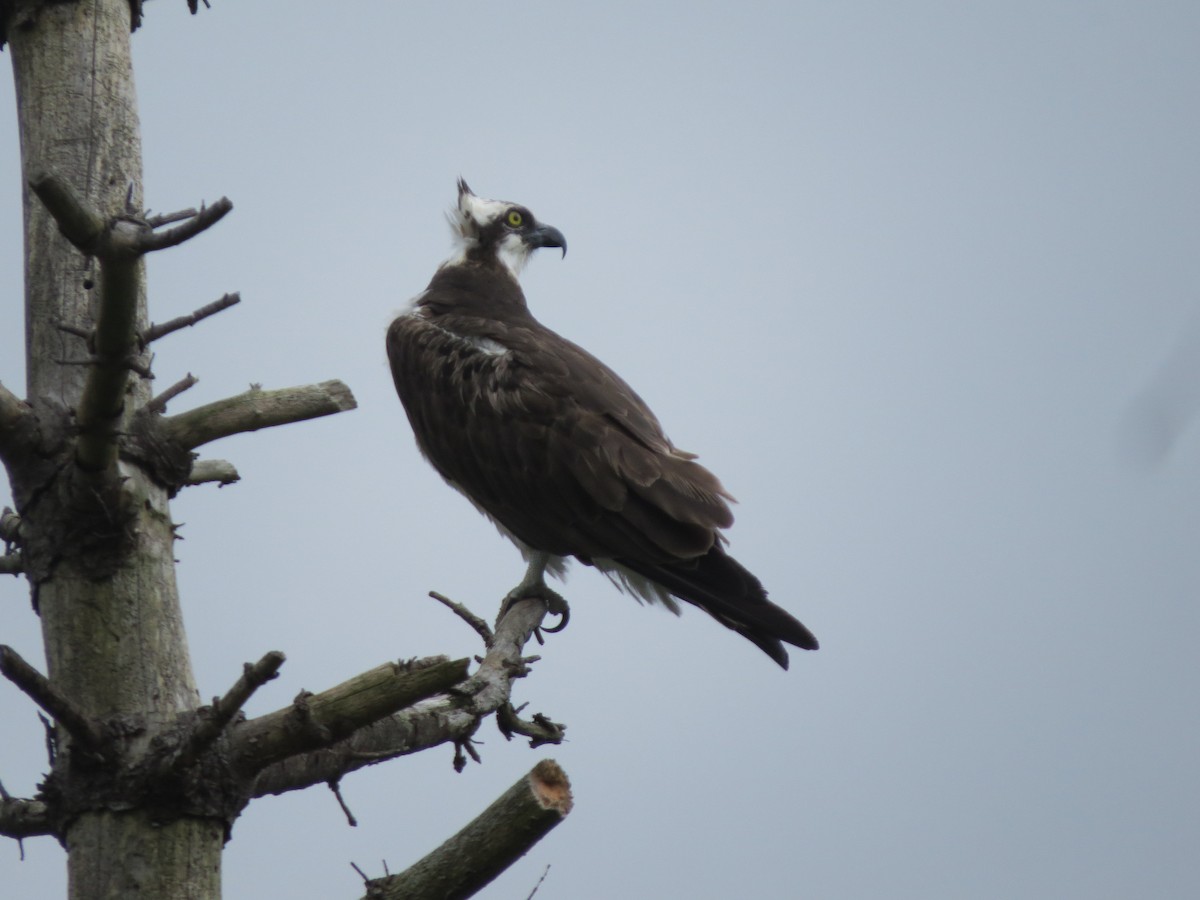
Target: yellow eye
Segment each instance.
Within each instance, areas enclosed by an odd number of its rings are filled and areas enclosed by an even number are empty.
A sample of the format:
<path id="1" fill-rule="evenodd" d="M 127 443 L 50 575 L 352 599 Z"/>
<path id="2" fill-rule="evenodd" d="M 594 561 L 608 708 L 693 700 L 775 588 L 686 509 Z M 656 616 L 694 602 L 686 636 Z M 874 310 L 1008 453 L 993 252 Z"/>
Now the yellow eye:
<path id="1" fill-rule="evenodd" d="M 506 218 L 507 224 L 511 227 L 516 228 L 521 227 L 524 221 L 523 214 L 519 211 L 514 209 L 509 211 Z"/>

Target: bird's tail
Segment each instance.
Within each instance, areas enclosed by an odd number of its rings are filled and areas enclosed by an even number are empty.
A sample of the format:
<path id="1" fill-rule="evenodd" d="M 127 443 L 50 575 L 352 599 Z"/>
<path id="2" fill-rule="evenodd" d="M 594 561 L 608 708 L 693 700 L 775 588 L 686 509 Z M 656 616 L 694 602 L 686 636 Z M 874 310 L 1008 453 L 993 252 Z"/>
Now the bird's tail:
<path id="1" fill-rule="evenodd" d="M 727 554 L 718 541 L 705 555 L 691 560 L 667 563 L 645 563 L 624 559 L 619 561 L 621 565 L 661 585 L 674 596 L 700 608 L 731 629 L 741 634 L 761 649 L 784 669 L 788 669 L 788 656 L 783 643 L 810 650 L 818 649 L 818 641 L 810 630 L 785 610 L 771 602 L 759 579 Z"/>

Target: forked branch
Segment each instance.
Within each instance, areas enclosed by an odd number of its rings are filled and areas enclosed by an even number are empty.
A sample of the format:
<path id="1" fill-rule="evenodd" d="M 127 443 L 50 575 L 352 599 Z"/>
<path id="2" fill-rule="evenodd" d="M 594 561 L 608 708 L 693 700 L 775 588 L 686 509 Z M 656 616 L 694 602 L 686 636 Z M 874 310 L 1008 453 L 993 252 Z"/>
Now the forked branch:
<path id="1" fill-rule="evenodd" d="M 476 672 L 466 681 L 452 690 L 417 704 L 358 731 L 350 738 L 326 749 L 316 750 L 271 766 L 260 774 L 254 788 L 254 796 L 275 794 L 336 780 L 349 772 L 398 756 L 414 753 L 446 743 L 463 743 L 473 735 L 484 718 L 509 702 L 513 681 L 527 671 L 527 661 L 522 656 L 523 647 L 546 614 L 546 604 L 540 599 L 530 598 L 511 603 L 498 624 L 487 652 Z M 561 738 L 562 726 L 557 726 Z"/>
<path id="2" fill-rule="evenodd" d="M 147 252 L 176 245 L 210 227 L 233 207 L 226 198 L 189 216 L 180 225 L 160 233 L 148 222 L 128 215 L 109 219 L 79 199 L 64 180 L 45 172 L 31 180 L 30 187 L 57 222 L 62 232 L 80 251 L 99 260 L 100 288 L 95 328 L 91 335 L 91 357 L 81 362 L 91 366 L 76 413 L 80 436 L 76 446 L 76 461 L 86 472 L 111 472 L 118 458 L 117 436 L 124 409 L 125 391 L 131 369 L 149 378 L 148 365 L 137 358 L 144 348 L 135 329 L 143 278 L 140 260 Z"/>

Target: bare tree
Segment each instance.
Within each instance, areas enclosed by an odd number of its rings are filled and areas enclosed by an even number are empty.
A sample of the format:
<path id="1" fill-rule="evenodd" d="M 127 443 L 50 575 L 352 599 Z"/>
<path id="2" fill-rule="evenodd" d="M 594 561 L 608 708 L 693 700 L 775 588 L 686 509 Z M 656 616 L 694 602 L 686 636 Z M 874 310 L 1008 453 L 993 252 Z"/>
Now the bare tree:
<path id="1" fill-rule="evenodd" d="M 43 632 L 48 673 L 37 672 L 12 647 L 0 646 L 0 671 L 50 718 L 51 772 L 37 798 L 13 798 L 0 788 L 0 834 L 18 838 L 56 836 L 67 848 L 70 898 L 219 898 L 220 854 L 236 816 L 256 797 L 337 781 L 357 768 L 450 742 L 457 746 L 456 765 L 464 764 L 480 721 L 494 712 L 505 735 L 525 734 L 533 745 L 561 741 L 563 728 L 542 716 L 522 720 L 509 704 L 512 681 L 528 671 L 522 648 L 546 614 L 542 600 L 528 599 L 512 605 L 493 629 L 463 608 L 438 596 L 482 635 L 487 649 L 477 665 L 440 656 L 383 664 L 319 694 L 305 693 L 274 713 L 247 720 L 240 709 L 255 691 L 274 677 L 285 657 L 274 650 L 246 667 L 225 695 L 203 706 L 193 678 L 175 578 L 170 498 L 187 485 L 237 481 L 236 469 L 227 461 L 199 459 L 196 451 L 217 438 L 354 409 L 354 396 L 339 380 L 273 391 L 259 389 L 170 416 L 166 407 L 196 381 L 190 376 L 154 395 L 152 342 L 239 302 L 232 293 L 180 319 L 152 325 L 148 314 L 143 257 L 179 245 L 214 225 L 233 208 L 228 200 L 169 214 L 151 215 L 143 203 L 141 147 L 128 41 L 141 16 L 141 0 L 0 0 L 0 44 L 7 42 L 16 77 L 24 188 L 27 386 L 24 400 L 0 384 L 0 449 L 17 507 L 0 519 L 0 572 L 26 577 Z M 571 807 L 569 787 L 559 767 L 544 760 L 460 834 L 405 873 L 367 881 L 367 896 L 467 897 L 479 889 L 547 832 Z"/>

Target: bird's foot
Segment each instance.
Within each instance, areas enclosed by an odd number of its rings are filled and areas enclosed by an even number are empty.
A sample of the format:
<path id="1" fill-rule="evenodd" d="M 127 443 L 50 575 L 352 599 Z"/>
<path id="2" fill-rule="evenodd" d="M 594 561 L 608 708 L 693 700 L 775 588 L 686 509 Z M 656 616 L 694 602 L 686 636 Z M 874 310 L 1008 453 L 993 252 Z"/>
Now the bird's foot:
<path id="1" fill-rule="evenodd" d="M 498 618 L 502 618 L 513 604 L 524 599 L 541 599 L 546 605 L 549 613 L 559 617 L 560 621 L 552 627 L 546 627 L 541 630 L 547 633 L 558 633 L 565 629 L 570 619 L 570 610 L 567 601 L 559 594 L 547 586 L 543 580 L 531 585 L 519 585 L 507 594 L 502 602 Z"/>

